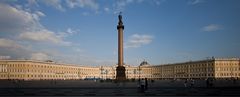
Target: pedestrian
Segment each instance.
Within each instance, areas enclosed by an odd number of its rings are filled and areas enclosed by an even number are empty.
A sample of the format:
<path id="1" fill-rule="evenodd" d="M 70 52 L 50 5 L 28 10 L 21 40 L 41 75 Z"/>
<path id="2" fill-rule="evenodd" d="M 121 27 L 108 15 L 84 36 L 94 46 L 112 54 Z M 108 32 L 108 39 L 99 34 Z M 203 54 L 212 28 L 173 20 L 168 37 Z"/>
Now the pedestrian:
<path id="1" fill-rule="evenodd" d="M 207 78 L 206 83 L 207 89 L 209 87 L 210 83 L 209 78 Z"/>
<path id="2" fill-rule="evenodd" d="M 148 90 L 148 81 L 146 77 L 145 80 L 145 90 Z"/>
<path id="3" fill-rule="evenodd" d="M 209 83 L 210 87 L 213 87 L 214 84 L 213 79 L 212 80 L 211 78 Z"/>
<path id="4" fill-rule="evenodd" d="M 184 87 L 187 87 L 187 79 L 185 79 L 184 83 Z"/>
<path id="5" fill-rule="evenodd" d="M 233 79 L 233 83 L 235 86 L 236 82 L 236 78 Z"/>
<path id="6" fill-rule="evenodd" d="M 194 85 L 194 79 L 191 79 L 191 87 L 195 86 Z"/>
<path id="7" fill-rule="evenodd" d="M 144 93 L 145 91 L 144 92 L 145 88 L 144 90 L 145 85 L 145 81 L 142 77 L 141 84 L 141 92 Z"/>
<path id="8" fill-rule="evenodd" d="M 137 87 L 139 92 L 141 92 L 141 85 L 140 78 L 137 82 Z"/>

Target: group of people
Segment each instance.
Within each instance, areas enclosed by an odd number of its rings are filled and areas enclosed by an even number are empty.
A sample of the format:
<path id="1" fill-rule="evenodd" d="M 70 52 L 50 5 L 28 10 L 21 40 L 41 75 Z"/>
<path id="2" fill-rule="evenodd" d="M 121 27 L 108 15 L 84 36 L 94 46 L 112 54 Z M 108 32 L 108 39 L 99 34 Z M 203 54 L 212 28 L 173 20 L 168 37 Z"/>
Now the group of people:
<path id="1" fill-rule="evenodd" d="M 148 79 L 146 77 L 145 79 L 143 78 L 140 80 L 139 78 L 139 88 L 140 92 L 144 93 L 146 89 L 147 91 L 148 89 Z"/>
<path id="2" fill-rule="evenodd" d="M 207 88 L 212 87 L 213 87 L 213 79 L 208 78 L 207 80 L 206 78 L 206 84 Z"/>
<path id="3" fill-rule="evenodd" d="M 194 79 L 189 79 L 191 80 L 186 79 L 184 82 L 184 87 L 188 87 L 188 82 L 190 82 L 190 87 L 194 87 L 195 82 Z"/>
<path id="4" fill-rule="evenodd" d="M 185 79 L 184 83 L 184 87 L 188 87 L 189 86 L 188 83 L 190 83 L 190 87 L 194 87 L 195 82 L 194 79 L 190 79 L 189 81 L 189 79 Z M 206 78 L 206 86 L 209 87 L 213 87 L 213 79 L 208 78 L 207 80 Z"/>

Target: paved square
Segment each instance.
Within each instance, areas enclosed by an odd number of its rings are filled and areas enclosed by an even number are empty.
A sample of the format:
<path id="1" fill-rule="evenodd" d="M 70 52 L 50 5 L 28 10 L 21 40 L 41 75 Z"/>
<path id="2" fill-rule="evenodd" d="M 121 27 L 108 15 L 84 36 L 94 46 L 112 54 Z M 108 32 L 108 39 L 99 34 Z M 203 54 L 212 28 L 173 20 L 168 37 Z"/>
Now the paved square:
<path id="1" fill-rule="evenodd" d="M 227 82 L 223 85 L 217 82 L 216 83 L 214 87 L 208 88 L 204 85 L 204 82 L 198 81 L 196 81 L 196 84 L 192 87 L 184 87 L 183 82 L 181 81 L 175 81 L 175 82 L 168 80 L 164 80 L 156 81 L 152 83 L 149 83 L 149 89 L 144 92 L 146 93 L 140 93 L 139 90 L 138 86 L 138 82 L 127 82 L 119 84 L 112 82 L 98 82 L 90 81 L 76 80 L 72 80 L 66 81 L 60 80 L 53 83 L 50 81 L 21 81 L 17 83 L 11 81 L 1 82 L 0 91 L 0 96 L 4 97 L 11 96 L 46 96 L 69 96 L 67 97 L 76 96 L 74 97 L 83 96 L 137 96 L 240 96 L 240 88 L 238 83 L 234 85 L 231 84 L 233 83 L 227 83 Z M 224 86 L 227 85 L 229 86 Z"/>

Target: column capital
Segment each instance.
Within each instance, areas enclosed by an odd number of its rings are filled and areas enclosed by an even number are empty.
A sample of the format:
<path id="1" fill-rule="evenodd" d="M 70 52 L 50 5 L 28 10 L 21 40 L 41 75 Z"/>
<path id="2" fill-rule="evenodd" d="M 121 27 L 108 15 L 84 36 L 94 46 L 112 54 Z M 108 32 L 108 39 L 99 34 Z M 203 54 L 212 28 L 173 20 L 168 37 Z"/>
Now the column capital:
<path id="1" fill-rule="evenodd" d="M 118 25 L 117 27 L 118 31 L 120 28 L 124 29 L 124 25 Z"/>

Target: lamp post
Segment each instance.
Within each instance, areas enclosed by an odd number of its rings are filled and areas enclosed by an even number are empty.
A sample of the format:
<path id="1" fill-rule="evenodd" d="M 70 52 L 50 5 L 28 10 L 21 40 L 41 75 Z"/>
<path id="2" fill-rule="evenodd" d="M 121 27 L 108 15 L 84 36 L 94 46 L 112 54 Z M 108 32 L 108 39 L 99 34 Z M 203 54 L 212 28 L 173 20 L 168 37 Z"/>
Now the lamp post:
<path id="1" fill-rule="evenodd" d="M 230 72 L 231 76 L 230 74 L 232 80 L 233 76 L 233 68 L 231 63 L 230 65 L 230 69 L 231 73 Z"/>
<path id="2" fill-rule="evenodd" d="M 127 80 L 128 78 L 128 70 L 125 71 L 127 71 L 126 78 Z"/>
<path id="3" fill-rule="evenodd" d="M 107 79 L 108 70 L 105 70 L 106 77 L 106 81 Z"/>
<path id="4" fill-rule="evenodd" d="M 136 78 L 136 69 L 134 69 L 134 81 Z"/>
<path id="5" fill-rule="evenodd" d="M 140 65 L 138 69 L 139 69 L 139 73 L 138 71 L 139 75 L 139 81 L 141 76 L 140 72 L 141 74 L 141 70 Z"/>
<path id="6" fill-rule="evenodd" d="M 103 67 L 101 66 L 100 68 L 101 72 L 101 76 L 103 80 Z"/>
<path id="7" fill-rule="evenodd" d="M 115 71 L 113 66 L 112 69 L 112 79 L 115 79 Z"/>
<path id="8" fill-rule="evenodd" d="M 9 68 L 7 68 L 8 80 L 10 80 L 10 72 Z"/>
<path id="9" fill-rule="evenodd" d="M 206 71 L 207 75 L 206 73 L 206 79 L 208 79 L 208 66 L 209 68 L 208 64 L 209 58 L 207 56 L 207 62 L 206 67 Z"/>
<path id="10" fill-rule="evenodd" d="M 190 79 L 190 64 L 187 65 L 188 73 L 188 79 Z"/>
<path id="11" fill-rule="evenodd" d="M 42 73 L 40 73 L 40 81 L 42 78 Z"/>

